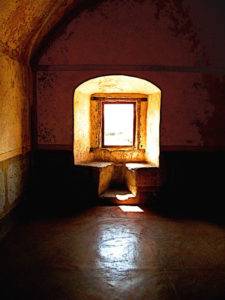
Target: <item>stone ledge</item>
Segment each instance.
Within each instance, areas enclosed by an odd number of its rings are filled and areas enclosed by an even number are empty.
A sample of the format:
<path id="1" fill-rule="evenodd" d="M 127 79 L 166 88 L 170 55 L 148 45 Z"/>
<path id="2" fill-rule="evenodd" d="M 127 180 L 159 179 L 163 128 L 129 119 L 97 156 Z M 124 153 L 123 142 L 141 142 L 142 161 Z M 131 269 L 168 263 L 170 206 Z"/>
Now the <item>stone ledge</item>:
<path id="1" fill-rule="evenodd" d="M 75 166 L 79 166 L 90 167 L 99 168 L 103 168 L 113 165 L 113 163 L 111 162 L 103 162 L 93 161 L 95 162 L 91 162 L 83 163 L 75 164 Z"/>
<path id="2" fill-rule="evenodd" d="M 126 163 L 125 165 L 127 169 L 132 171 L 133 170 L 146 169 L 151 168 L 155 168 L 160 169 L 153 164 L 151 163 Z"/>

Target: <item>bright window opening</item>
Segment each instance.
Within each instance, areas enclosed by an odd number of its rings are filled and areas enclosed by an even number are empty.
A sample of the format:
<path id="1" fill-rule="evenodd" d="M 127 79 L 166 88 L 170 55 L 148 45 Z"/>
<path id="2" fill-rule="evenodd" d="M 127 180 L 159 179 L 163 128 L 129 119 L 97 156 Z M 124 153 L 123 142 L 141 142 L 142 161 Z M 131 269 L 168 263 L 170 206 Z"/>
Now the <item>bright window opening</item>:
<path id="1" fill-rule="evenodd" d="M 102 131 L 102 142 L 103 146 L 134 146 L 135 142 L 135 121 L 136 117 L 135 112 L 136 106 L 135 102 L 131 103 L 132 102 L 112 102 L 108 103 L 104 102 L 103 105 Z"/>

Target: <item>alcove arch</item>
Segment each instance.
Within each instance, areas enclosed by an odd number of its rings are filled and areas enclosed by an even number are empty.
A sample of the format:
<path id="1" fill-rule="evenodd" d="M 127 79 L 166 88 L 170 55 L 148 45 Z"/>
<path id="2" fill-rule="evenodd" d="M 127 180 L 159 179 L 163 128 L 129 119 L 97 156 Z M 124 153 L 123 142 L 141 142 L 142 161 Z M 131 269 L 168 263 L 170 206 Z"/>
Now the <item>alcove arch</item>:
<path id="1" fill-rule="evenodd" d="M 74 160 L 75 164 L 92 162 L 97 161 L 95 153 L 91 149 L 91 117 L 91 95 L 100 93 L 117 94 L 143 94 L 147 96 L 146 119 L 146 144 L 143 162 L 152 164 L 152 166 L 159 167 L 160 141 L 160 118 L 161 96 L 161 90 L 154 84 L 146 80 L 140 78 L 123 75 L 109 75 L 107 76 L 103 76 L 91 79 L 83 83 L 76 88 L 74 94 L 74 144 L 73 148 L 74 152 Z M 137 162 L 133 156 L 129 155 L 128 159 L 124 160 L 126 162 Z M 110 161 L 113 161 L 113 156 L 110 156 Z M 100 161 L 106 161 L 103 157 Z"/>

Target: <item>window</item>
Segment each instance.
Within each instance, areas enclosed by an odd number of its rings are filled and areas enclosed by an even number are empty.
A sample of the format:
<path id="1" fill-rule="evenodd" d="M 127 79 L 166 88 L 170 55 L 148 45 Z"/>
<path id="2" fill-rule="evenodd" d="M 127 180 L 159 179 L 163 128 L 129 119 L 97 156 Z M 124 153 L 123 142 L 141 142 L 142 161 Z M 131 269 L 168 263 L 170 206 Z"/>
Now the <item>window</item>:
<path id="1" fill-rule="evenodd" d="M 120 147 L 122 146 L 131 147 L 135 145 L 136 121 L 136 102 L 112 102 L 106 101 L 102 103 L 102 147 Z"/>
<path id="2" fill-rule="evenodd" d="M 116 162 L 125 161 L 144 161 L 146 145 L 146 131 L 147 109 L 148 103 L 146 95 L 142 94 L 116 93 L 96 93 L 91 95 L 90 112 L 90 152 L 95 158 L 95 160 L 104 161 L 118 161 Z"/>

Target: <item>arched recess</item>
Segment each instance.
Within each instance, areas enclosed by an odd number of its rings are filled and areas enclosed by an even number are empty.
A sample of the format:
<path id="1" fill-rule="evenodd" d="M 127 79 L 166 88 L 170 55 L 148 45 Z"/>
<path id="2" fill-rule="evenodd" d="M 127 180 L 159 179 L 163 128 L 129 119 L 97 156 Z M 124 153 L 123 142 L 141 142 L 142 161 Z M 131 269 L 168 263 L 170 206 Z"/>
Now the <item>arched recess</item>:
<path id="1" fill-rule="evenodd" d="M 97 160 L 95 153 L 91 151 L 91 118 L 93 117 L 91 114 L 91 96 L 96 93 L 139 94 L 144 94 L 147 96 L 146 121 L 146 144 L 144 158 L 144 162 L 152 164 L 155 167 L 159 167 L 160 141 L 160 118 L 161 96 L 161 90 L 151 82 L 139 78 L 121 75 L 112 75 L 110 76 L 104 76 L 91 79 L 83 83 L 76 88 L 74 94 L 74 160 L 75 164 L 78 164 L 92 162 Z M 136 162 L 135 159 L 130 158 L 129 162 Z"/>

